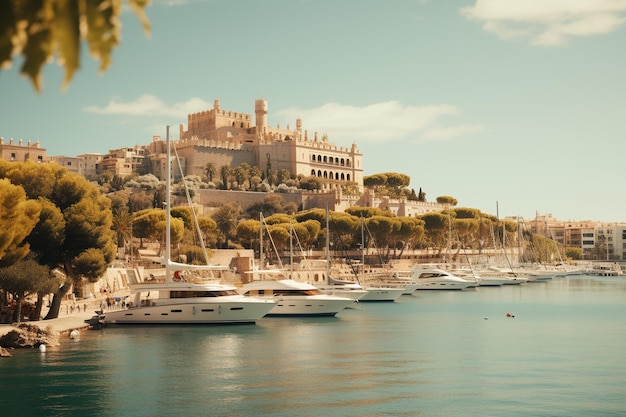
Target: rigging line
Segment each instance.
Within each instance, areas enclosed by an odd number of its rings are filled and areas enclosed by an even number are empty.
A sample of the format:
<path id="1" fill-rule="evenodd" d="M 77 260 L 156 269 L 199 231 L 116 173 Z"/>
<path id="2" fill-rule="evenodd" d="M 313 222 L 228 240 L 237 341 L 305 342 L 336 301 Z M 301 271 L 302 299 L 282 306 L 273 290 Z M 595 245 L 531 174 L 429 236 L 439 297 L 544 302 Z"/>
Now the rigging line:
<path id="1" fill-rule="evenodd" d="M 275 244 L 268 226 L 266 222 L 265 223 L 265 219 L 261 213 L 260 219 L 262 224 L 260 225 L 261 229 L 265 226 L 265 230 L 266 230 L 273 249 L 278 261 L 280 268 L 280 269 L 284 269 L 284 267 L 281 259 Z"/>
<path id="2" fill-rule="evenodd" d="M 193 206 L 186 179 L 182 170 L 182 165 L 181 165 L 179 156 L 177 152 L 176 145 L 173 143 L 172 145 L 180 173 L 184 187 L 185 192 L 187 201 L 190 208 L 198 236 L 204 256 L 206 264 L 209 265 L 211 260 L 209 259 L 205 244 L 197 218 L 197 214 Z"/>

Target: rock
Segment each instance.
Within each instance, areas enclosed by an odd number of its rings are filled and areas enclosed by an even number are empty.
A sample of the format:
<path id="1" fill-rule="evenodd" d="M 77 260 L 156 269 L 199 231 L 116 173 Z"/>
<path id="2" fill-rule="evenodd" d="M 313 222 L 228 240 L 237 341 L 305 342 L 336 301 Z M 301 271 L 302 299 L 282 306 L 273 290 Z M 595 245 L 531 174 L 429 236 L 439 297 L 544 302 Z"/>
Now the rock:
<path id="1" fill-rule="evenodd" d="M 10 352 L 4 348 L 2 347 L 0 347 L 0 357 L 10 357 L 12 356 Z"/>
<path id="2" fill-rule="evenodd" d="M 16 327 L 16 329 L 9 332 L 0 338 L 0 347 L 11 348 L 30 348 L 37 347 L 42 344 L 53 346 L 58 345 L 58 335 L 51 333 L 36 326 L 24 323 L 22 323 Z"/>

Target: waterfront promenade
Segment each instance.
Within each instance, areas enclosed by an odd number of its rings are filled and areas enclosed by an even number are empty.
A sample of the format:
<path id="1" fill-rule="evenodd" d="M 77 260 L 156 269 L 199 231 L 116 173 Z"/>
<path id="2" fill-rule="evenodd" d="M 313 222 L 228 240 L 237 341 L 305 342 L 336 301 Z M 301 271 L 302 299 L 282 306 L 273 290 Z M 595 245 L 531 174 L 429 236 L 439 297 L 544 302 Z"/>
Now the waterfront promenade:
<path id="1" fill-rule="evenodd" d="M 79 330 L 89 328 L 89 325 L 84 321 L 95 315 L 95 311 L 100 309 L 100 304 L 104 297 L 100 297 L 89 300 L 81 300 L 76 305 L 81 307 L 72 312 L 69 307 L 70 306 L 63 301 L 58 318 L 49 320 L 29 321 L 24 321 L 20 322 L 36 326 L 42 329 L 50 332 L 63 334 L 68 333 L 75 329 Z M 16 328 L 13 324 L 0 324 L 0 337 L 8 333 Z M 42 315 L 44 318 L 47 313 L 47 309 L 44 308 Z"/>

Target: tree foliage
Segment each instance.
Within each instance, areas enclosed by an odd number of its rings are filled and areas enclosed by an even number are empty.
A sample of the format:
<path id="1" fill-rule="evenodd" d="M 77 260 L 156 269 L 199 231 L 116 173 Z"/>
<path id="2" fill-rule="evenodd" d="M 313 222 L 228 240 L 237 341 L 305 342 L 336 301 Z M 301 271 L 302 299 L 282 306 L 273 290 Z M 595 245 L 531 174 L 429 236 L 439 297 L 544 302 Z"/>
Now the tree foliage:
<path id="1" fill-rule="evenodd" d="M 55 164 L 36 164 L 32 162 L 15 162 L 8 165 L 0 163 L 0 176 L 8 178 L 13 184 L 21 186 L 30 198 L 38 198 L 41 209 L 39 221 L 27 239 L 31 249 L 42 263 L 46 264 L 51 268 L 59 267 L 63 269 L 66 279 L 55 295 L 47 318 L 57 318 L 62 297 L 74 286 L 80 286 L 82 279 L 97 280 L 115 256 L 115 234 L 112 229 L 112 218 L 110 201 L 100 193 L 98 188 L 79 175 L 74 174 Z"/>
<path id="2" fill-rule="evenodd" d="M 28 254 L 30 247 L 26 239 L 35 226 L 39 219 L 41 208 L 40 204 L 35 200 L 27 200 L 25 191 L 21 187 L 13 185 L 6 179 L 0 179 L 0 266 L 8 266 L 22 259 Z"/>
<path id="3" fill-rule="evenodd" d="M 61 284 L 60 280 L 51 275 L 48 267 L 37 263 L 34 259 L 26 258 L 15 263 L 9 267 L 0 268 L 0 287 L 12 295 L 13 299 L 16 303 L 12 319 L 13 322 L 20 322 L 21 318 L 22 304 L 26 297 L 35 294 L 42 296 L 47 293 L 55 292 Z M 39 314 L 36 312 L 34 319 L 38 319 Z"/>
<path id="4" fill-rule="evenodd" d="M 90 55 L 100 61 L 100 71 L 104 72 L 110 64 L 112 49 L 119 45 L 121 38 L 121 26 L 122 0 L 15 0 L 0 2 L 0 68 L 5 68 L 11 65 L 16 55 L 22 55 L 23 61 L 20 72 L 30 79 L 36 91 L 41 91 L 42 87 L 41 73 L 43 65 L 55 58 L 65 69 L 63 88 L 68 86 L 75 72 L 80 68 L 81 41 L 85 41 Z M 150 0 L 127 0 L 128 5 L 136 13 L 143 25 L 145 33 L 149 35 L 150 25 L 144 11 Z"/>
<path id="5" fill-rule="evenodd" d="M 458 204 L 458 200 L 456 198 L 449 196 L 440 196 L 436 198 L 437 203 L 451 206 L 455 206 Z"/>

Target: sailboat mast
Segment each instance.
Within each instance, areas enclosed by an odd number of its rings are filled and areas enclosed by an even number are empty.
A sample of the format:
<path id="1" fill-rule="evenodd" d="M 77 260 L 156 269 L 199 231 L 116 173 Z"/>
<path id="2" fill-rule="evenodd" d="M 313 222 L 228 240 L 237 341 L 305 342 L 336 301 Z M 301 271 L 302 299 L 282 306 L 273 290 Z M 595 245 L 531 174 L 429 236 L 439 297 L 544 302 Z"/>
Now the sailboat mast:
<path id="1" fill-rule="evenodd" d="M 171 182 L 171 159 L 170 142 L 170 127 L 168 124 L 166 127 L 166 200 L 166 208 L 166 226 L 165 237 L 166 253 L 165 257 L 166 265 L 166 282 L 170 281 L 171 240 L 170 231 L 171 224 L 170 223 L 170 217 L 171 209 L 170 204 Z"/>
<path id="2" fill-rule="evenodd" d="M 264 257 L 263 238 L 263 234 L 264 220 L 262 212 L 261 211 L 259 215 L 260 225 L 259 246 L 259 269 L 264 269 L 264 262 L 265 264 Z"/>
<path id="3" fill-rule="evenodd" d="M 329 226 L 329 214 L 328 201 L 326 204 L 326 240 L 325 244 L 326 252 L 326 267 L 327 283 L 331 284 L 330 283 L 330 249 Z"/>

